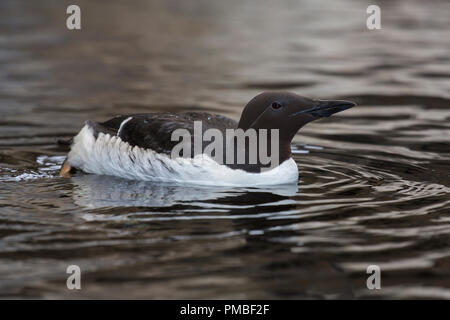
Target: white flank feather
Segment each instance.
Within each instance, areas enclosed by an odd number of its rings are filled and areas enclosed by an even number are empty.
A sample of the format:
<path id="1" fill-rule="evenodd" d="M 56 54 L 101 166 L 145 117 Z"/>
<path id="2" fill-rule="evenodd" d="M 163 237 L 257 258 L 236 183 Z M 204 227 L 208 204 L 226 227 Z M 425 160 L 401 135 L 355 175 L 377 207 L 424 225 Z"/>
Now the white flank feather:
<path id="1" fill-rule="evenodd" d="M 186 184 L 194 184 L 224 186 L 260 186 L 292 183 L 298 181 L 298 169 L 295 161 L 291 158 L 274 168 L 260 173 L 251 173 L 241 170 L 235 170 L 223 165 L 219 164 L 206 155 L 198 155 L 193 158 L 179 158 L 173 159 L 168 155 L 156 153 L 155 151 L 138 147 L 133 147 L 116 136 L 112 136 L 108 134 L 99 133 L 96 140 L 93 130 L 86 124 L 75 138 L 68 156 L 68 163 L 72 166 L 88 173 L 115 176 L 135 180 L 170 182 Z"/>

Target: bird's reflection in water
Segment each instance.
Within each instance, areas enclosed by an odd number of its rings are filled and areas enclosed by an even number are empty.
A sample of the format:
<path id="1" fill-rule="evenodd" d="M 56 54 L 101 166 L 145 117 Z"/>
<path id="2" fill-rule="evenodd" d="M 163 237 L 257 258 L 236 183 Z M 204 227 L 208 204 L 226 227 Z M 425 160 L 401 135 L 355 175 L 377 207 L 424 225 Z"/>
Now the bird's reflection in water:
<path id="1" fill-rule="evenodd" d="M 73 197 L 76 204 L 87 209 L 98 209 L 108 207 L 169 207 L 177 205 L 185 205 L 194 204 L 198 207 L 215 208 L 219 207 L 226 208 L 266 205 L 295 202 L 289 198 L 297 193 L 298 187 L 297 183 L 292 184 L 252 188 L 221 186 L 180 185 L 157 182 L 127 180 L 115 177 L 89 174 L 79 174 L 71 177 L 71 181 L 74 185 Z"/>

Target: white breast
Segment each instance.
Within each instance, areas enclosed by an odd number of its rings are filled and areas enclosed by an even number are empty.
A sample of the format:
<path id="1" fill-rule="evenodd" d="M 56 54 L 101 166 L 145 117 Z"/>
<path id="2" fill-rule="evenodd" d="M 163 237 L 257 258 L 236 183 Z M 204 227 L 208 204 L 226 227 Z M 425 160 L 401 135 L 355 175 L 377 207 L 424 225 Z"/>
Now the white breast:
<path id="1" fill-rule="evenodd" d="M 230 186 L 256 186 L 284 184 L 298 181 L 298 169 L 295 161 L 291 158 L 285 161 L 280 165 L 270 170 L 259 173 L 251 173 L 241 170 L 235 170 L 219 164 L 206 155 L 199 155 L 194 158 L 181 158 L 171 159 L 168 155 L 156 153 L 152 150 L 133 147 L 116 136 L 112 136 L 108 134 L 99 133 L 97 139 L 94 136 L 93 130 L 86 124 L 75 138 L 68 156 L 68 164 L 89 173 L 116 176 L 135 180 L 156 181 L 192 184 Z"/>

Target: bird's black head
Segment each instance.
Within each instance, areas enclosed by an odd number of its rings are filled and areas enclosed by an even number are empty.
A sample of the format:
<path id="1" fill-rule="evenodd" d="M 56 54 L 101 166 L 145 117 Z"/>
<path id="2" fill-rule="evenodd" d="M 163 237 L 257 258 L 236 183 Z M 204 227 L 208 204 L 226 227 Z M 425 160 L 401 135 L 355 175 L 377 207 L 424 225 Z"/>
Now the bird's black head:
<path id="1" fill-rule="evenodd" d="M 238 127 L 244 130 L 251 128 L 256 129 L 279 129 L 280 145 L 284 142 L 290 144 L 293 138 L 300 128 L 312 121 L 324 117 L 328 117 L 335 113 L 348 109 L 356 105 L 355 103 L 349 101 L 329 100 L 314 100 L 293 93 L 285 92 L 264 92 L 253 98 L 245 107 L 241 115 Z"/>

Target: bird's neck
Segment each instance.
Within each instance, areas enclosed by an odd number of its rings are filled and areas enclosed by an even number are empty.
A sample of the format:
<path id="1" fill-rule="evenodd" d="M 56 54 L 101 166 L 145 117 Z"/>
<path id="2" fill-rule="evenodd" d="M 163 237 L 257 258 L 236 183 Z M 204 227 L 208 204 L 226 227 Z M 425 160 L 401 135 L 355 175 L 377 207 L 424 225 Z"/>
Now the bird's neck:
<path id="1" fill-rule="evenodd" d="M 245 139 L 245 149 L 243 150 L 238 148 L 239 145 L 235 137 L 234 146 L 234 164 L 225 164 L 229 167 L 235 169 L 241 169 L 248 172 L 253 172 L 257 173 L 266 170 L 271 169 L 281 164 L 285 161 L 291 158 L 291 150 L 290 141 L 277 136 L 272 138 L 272 132 L 268 131 L 267 135 L 260 135 L 257 130 L 256 140 L 250 141 L 250 139 Z M 243 163 L 237 160 L 239 152 L 245 155 L 245 162 Z"/>

